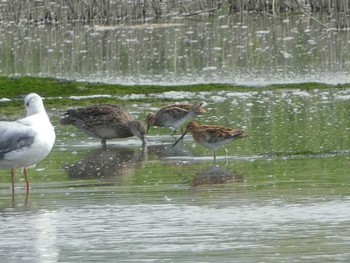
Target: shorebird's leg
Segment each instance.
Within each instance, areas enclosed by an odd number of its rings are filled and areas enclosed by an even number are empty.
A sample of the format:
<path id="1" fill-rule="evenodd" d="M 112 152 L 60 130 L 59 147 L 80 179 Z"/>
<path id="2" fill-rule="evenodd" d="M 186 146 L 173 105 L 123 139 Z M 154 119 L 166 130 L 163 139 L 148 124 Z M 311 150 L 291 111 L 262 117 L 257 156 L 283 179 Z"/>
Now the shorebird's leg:
<path id="1" fill-rule="evenodd" d="M 225 160 L 227 163 L 227 156 L 228 150 L 224 147 L 223 147 L 225 151 Z"/>
<path id="2" fill-rule="evenodd" d="M 225 165 L 229 164 L 228 163 L 227 158 L 227 154 L 228 152 L 226 148 L 224 147 L 223 147 L 225 151 Z"/>
<path id="3" fill-rule="evenodd" d="M 14 200 L 15 198 L 14 193 L 15 189 L 14 186 L 15 174 L 15 170 L 13 167 L 11 170 L 12 185 L 12 200 L 13 204 L 15 200 Z"/>
<path id="4" fill-rule="evenodd" d="M 213 153 L 214 151 L 214 166 L 216 163 L 216 151 L 214 149 Z"/>
<path id="5" fill-rule="evenodd" d="M 175 128 L 173 132 L 171 135 L 172 136 L 174 136 L 175 135 L 177 130 Z"/>
<path id="6" fill-rule="evenodd" d="M 103 148 L 106 148 L 107 146 L 106 142 L 106 138 L 102 138 L 101 143 Z"/>
<path id="7" fill-rule="evenodd" d="M 28 196 L 29 190 L 29 183 L 28 172 L 27 168 L 24 168 L 24 172 L 26 183 L 26 192 Z"/>

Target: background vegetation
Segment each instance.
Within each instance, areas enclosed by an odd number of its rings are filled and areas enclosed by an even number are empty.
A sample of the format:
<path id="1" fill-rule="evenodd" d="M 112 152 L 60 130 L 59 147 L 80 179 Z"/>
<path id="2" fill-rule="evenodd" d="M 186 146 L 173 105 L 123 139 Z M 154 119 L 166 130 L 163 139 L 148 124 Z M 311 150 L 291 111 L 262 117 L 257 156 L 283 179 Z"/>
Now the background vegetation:
<path id="1" fill-rule="evenodd" d="M 10 1 L 2 1 L 0 4 L 0 20 L 17 22 L 21 21 L 55 23 L 56 22 L 71 22 L 80 21 L 93 22 L 105 24 L 113 24 L 128 21 L 137 20 L 144 21 L 148 19 L 158 19 L 166 17 L 183 16 L 193 16 L 201 14 L 206 14 L 210 16 L 246 12 L 269 13 L 275 16 L 285 13 L 293 12 L 300 13 L 310 16 L 316 12 L 326 12 L 330 17 L 330 21 L 336 19 L 338 27 L 349 27 L 348 13 L 350 4 L 350 0 L 194 0 L 196 1 L 188 0 L 42 0 L 34 1 L 12 0 Z"/>

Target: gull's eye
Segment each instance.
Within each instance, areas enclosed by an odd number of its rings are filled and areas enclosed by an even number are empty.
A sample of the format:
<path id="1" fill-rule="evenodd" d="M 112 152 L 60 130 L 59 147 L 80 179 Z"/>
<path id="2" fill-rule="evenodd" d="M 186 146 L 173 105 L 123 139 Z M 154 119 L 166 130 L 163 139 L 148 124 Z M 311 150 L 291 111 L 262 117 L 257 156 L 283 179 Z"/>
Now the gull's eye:
<path id="1" fill-rule="evenodd" d="M 29 107 L 29 102 L 26 102 L 26 107 Z"/>

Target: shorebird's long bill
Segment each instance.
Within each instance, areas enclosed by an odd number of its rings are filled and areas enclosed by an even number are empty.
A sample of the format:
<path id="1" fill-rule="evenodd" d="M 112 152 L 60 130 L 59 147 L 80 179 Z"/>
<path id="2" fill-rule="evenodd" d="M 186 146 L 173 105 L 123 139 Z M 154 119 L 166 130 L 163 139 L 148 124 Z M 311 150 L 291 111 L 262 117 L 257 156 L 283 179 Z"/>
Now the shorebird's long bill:
<path id="1" fill-rule="evenodd" d="M 185 135 L 186 135 L 187 131 L 186 130 L 184 134 L 183 132 L 183 135 L 173 144 L 173 148 L 180 140 L 182 140 Z"/>

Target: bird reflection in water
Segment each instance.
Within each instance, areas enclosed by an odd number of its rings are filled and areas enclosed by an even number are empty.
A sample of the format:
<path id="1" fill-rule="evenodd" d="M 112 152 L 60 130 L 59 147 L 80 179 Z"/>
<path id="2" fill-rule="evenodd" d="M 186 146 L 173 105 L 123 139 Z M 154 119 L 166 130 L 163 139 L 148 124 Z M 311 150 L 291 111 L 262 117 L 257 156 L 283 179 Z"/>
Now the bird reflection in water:
<path id="1" fill-rule="evenodd" d="M 132 174 L 136 167 L 140 167 L 142 163 L 147 157 L 146 150 L 147 152 L 147 148 L 145 145 L 141 150 L 130 148 L 117 148 L 99 149 L 89 153 L 88 155 L 74 164 L 68 165 L 64 168 L 68 171 L 68 176 L 72 179 L 98 179 L 108 181 L 113 181 L 113 178 L 120 176 L 124 176 Z"/>
<path id="2" fill-rule="evenodd" d="M 194 154 L 192 150 L 187 148 L 182 144 L 177 147 L 172 147 L 173 143 L 165 143 L 167 144 L 163 144 L 148 146 L 148 151 L 149 155 L 154 155 L 158 157 L 156 158 L 162 159 L 171 157 L 188 156 L 193 156 Z"/>
<path id="3" fill-rule="evenodd" d="M 244 181 L 244 177 L 240 175 L 236 175 L 235 172 L 230 171 L 225 169 L 218 165 L 212 165 L 209 170 L 206 170 L 201 172 L 197 174 L 193 181 L 193 186 L 205 185 L 218 184 L 223 184 L 235 182 L 242 182 Z"/>

